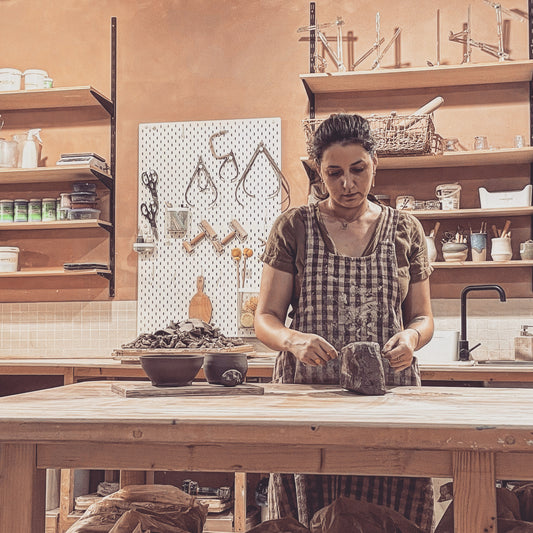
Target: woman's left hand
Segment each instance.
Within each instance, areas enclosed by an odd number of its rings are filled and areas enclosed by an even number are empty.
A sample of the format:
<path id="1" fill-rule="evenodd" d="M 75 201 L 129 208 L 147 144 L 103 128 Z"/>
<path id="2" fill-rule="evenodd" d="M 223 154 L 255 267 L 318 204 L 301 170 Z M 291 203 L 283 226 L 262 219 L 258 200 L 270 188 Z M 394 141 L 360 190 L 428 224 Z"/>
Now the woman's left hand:
<path id="1" fill-rule="evenodd" d="M 382 356 L 387 359 L 395 372 L 407 369 L 411 366 L 415 350 L 418 340 L 418 334 L 413 329 L 407 329 L 399 332 L 390 338 L 384 346 L 382 352 Z"/>

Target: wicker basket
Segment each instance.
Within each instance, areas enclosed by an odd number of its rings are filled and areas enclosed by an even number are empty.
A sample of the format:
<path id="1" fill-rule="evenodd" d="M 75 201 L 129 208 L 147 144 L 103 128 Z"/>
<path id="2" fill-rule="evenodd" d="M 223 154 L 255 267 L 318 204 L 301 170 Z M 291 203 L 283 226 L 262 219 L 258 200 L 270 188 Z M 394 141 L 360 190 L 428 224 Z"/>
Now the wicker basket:
<path id="1" fill-rule="evenodd" d="M 420 155 L 436 153 L 442 153 L 442 138 L 436 134 L 431 114 L 418 116 L 389 114 L 391 115 L 370 115 L 367 119 L 376 142 L 376 151 L 379 156 L 397 156 Z M 311 155 L 313 136 L 316 129 L 324 119 L 303 119 L 303 125 L 309 155 Z"/>

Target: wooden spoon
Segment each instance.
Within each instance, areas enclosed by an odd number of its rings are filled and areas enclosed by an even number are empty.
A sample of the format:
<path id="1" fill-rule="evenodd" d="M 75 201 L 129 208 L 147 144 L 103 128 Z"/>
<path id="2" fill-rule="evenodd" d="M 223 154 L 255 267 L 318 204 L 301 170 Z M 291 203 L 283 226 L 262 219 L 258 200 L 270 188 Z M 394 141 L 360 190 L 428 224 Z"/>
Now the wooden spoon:
<path id="1" fill-rule="evenodd" d="M 189 305 L 189 318 L 195 318 L 200 319 L 207 323 L 210 322 L 212 314 L 212 305 L 208 296 L 203 292 L 204 284 L 204 276 L 197 276 L 197 293 L 192 298 Z"/>

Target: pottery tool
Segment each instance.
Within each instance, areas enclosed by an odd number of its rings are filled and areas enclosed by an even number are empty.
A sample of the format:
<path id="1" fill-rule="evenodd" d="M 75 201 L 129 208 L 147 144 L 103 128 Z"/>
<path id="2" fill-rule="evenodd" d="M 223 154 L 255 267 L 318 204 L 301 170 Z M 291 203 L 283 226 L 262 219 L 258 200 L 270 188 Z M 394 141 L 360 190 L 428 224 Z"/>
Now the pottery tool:
<path id="1" fill-rule="evenodd" d="M 437 9 L 436 14 L 436 62 L 435 64 L 429 61 L 426 61 L 427 65 L 431 67 L 440 65 L 440 9 Z"/>
<path id="2" fill-rule="evenodd" d="M 242 253 L 241 249 L 239 248 L 233 248 L 231 252 L 232 258 L 235 263 L 236 267 L 237 277 L 237 288 L 241 287 L 240 286 L 240 269 L 239 264 L 241 259 Z"/>
<path id="3" fill-rule="evenodd" d="M 244 248 L 243 251 L 243 265 L 242 282 L 242 286 L 244 289 L 246 274 L 246 263 L 247 259 L 253 255 L 253 251 L 249 248 Z"/>
<path id="4" fill-rule="evenodd" d="M 230 229 L 230 233 L 223 237 L 220 242 L 222 246 L 225 246 L 231 242 L 236 237 L 240 242 L 244 242 L 247 239 L 248 235 L 247 233 L 241 225 L 235 218 L 229 224 Z"/>
<path id="5" fill-rule="evenodd" d="M 411 118 L 405 126 L 405 130 L 411 127 L 422 119 L 426 115 L 430 114 L 434 111 L 441 106 L 444 100 L 441 96 L 438 96 L 433 99 L 417 110 L 411 114 Z"/>
<path id="6" fill-rule="evenodd" d="M 183 240 L 182 244 L 188 254 L 192 254 L 193 253 L 195 248 L 206 236 L 205 230 L 201 227 L 202 231 L 189 241 Z"/>
<path id="7" fill-rule="evenodd" d="M 510 220 L 506 220 L 504 227 L 502 231 L 501 237 L 503 238 L 507 236 L 511 225 L 511 221 Z"/>
<path id="8" fill-rule="evenodd" d="M 431 231 L 429 236 L 432 237 L 436 237 L 436 235 L 438 231 L 440 226 L 440 222 L 438 220 L 435 224 L 434 228 Z"/>
<path id="9" fill-rule="evenodd" d="M 497 229 L 495 224 L 494 223 L 491 227 L 492 230 L 495 238 L 498 238 L 499 237 L 498 233 L 498 229 Z"/>
<path id="10" fill-rule="evenodd" d="M 189 318 L 195 318 L 200 319 L 207 323 L 210 322 L 212 314 L 212 305 L 208 296 L 203 292 L 204 284 L 204 276 L 197 276 L 197 293 L 192 298 L 189 304 Z"/>
<path id="11" fill-rule="evenodd" d="M 220 255 L 223 251 L 223 247 L 218 239 L 218 235 L 217 234 L 209 223 L 204 219 L 199 222 L 199 226 L 204 232 L 215 249 L 215 251 Z"/>

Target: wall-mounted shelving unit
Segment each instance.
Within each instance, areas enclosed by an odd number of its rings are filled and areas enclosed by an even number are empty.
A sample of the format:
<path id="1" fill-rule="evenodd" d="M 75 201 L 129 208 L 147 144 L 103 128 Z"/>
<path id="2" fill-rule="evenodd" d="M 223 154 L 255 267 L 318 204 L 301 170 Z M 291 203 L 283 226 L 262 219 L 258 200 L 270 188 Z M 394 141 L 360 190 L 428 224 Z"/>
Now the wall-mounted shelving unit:
<path id="1" fill-rule="evenodd" d="M 484 87 L 512 83 L 527 83 L 529 88 L 529 108 L 527 112 L 530 116 L 528 139 L 532 145 L 533 117 L 533 92 L 531 87 L 533 76 L 533 27 L 530 19 L 530 59 L 526 60 L 454 65 L 440 65 L 436 67 L 420 67 L 363 71 L 320 73 L 313 72 L 314 36 L 310 35 L 310 73 L 299 75 L 308 96 L 310 120 L 317 118 L 316 95 L 322 95 L 319 103 L 323 104 L 340 93 L 348 94 L 357 101 L 358 96 L 368 101 L 368 97 L 386 97 L 387 91 L 417 91 L 421 89 L 440 88 L 446 87 L 452 90 L 468 86 L 471 91 L 483 91 Z M 424 169 L 435 169 L 509 166 L 516 169 L 518 165 L 529 165 L 529 183 L 533 183 L 533 146 L 527 146 L 522 148 L 507 148 L 491 150 L 446 152 L 439 154 L 379 158 L 378 172 L 381 182 L 389 180 L 388 188 L 399 194 L 414 194 L 403 185 L 392 183 L 390 175 L 383 171 L 398 170 L 420 172 Z M 515 207 L 492 209 L 482 209 L 474 205 L 472 191 L 467 191 L 471 203 L 465 208 L 449 211 L 410 211 L 422 221 L 437 220 L 465 222 L 469 219 L 529 217 L 528 238 L 531 238 L 531 227 L 533 223 L 533 207 Z M 434 269 L 476 269 L 528 267 L 533 266 L 531 261 L 514 260 L 506 262 L 487 261 L 482 263 L 457 263 L 433 262 Z M 313 164 L 307 157 L 301 157 L 302 162 L 312 184 L 317 182 L 317 174 Z M 311 2 L 310 25 L 316 24 L 315 2 Z M 494 187 L 506 189 L 492 178 Z M 437 184 L 441 177 L 429 177 Z M 529 0 L 528 5 L 531 14 L 533 1 Z M 463 184 L 463 189 L 469 187 Z"/>
<path id="2" fill-rule="evenodd" d="M 0 169 L 0 185 L 16 190 L 17 185 L 52 183 L 65 183 L 79 181 L 94 181 L 102 183 L 109 191 L 109 220 L 74 220 L 32 223 L 0 223 L 0 232 L 17 232 L 47 230 L 72 230 L 78 239 L 78 230 L 93 228 L 103 228 L 109 240 L 108 269 L 91 269 L 76 271 L 68 271 L 58 267 L 36 268 L 24 268 L 12 273 L 1 273 L 0 277 L 20 278 L 37 277 L 62 277 L 98 275 L 107 279 L 109 284 L 109 296 L 113 297 L 115 293 L 115 174 L 116 148 L 116 20 L 113 16 L 111 20 L 111 98 L 107 98 L 101 92 L 90 86 L 70 87 L 61 87 L 42 90 L 27 90 L 0 92 L 0 113 L 8 112 L 22 112 L 46 110 L 52 111 L 57 110 L 87 108 L 98 119 L 108 118 L 110 122 L 110 153 L 109 172 L 104 172 L 88 164 L 44 167 L 39 167 L 31 169 L 7 168 Z"/>

